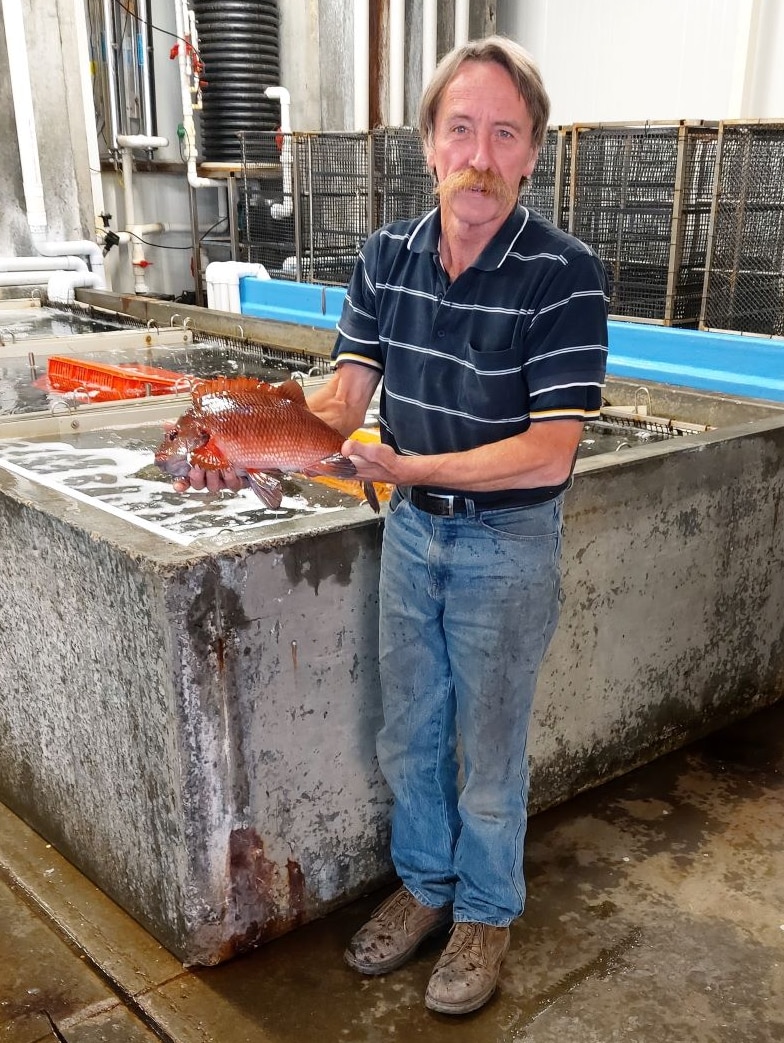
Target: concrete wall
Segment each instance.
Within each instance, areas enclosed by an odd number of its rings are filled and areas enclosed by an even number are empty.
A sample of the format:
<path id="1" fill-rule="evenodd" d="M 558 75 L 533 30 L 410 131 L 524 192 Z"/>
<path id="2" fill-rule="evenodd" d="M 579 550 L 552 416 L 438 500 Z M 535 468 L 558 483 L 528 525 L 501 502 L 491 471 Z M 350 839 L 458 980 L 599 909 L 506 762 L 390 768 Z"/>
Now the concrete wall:
<path id="1" fill-rule="evenodd" d="M 0 467 L 0 798 L 21 815 L 186 963 L 214 963 L 303 922 L 380 883 L 390 872 L 387 849 L 389 797 L 375 760 L 374 737 L 379 724 L 376 600 L 382 522 L 360 508 L 308 522 L 286 523 L 257 542 L 190 551 Z M 532 734 L 532 807 L 539 810 L 784 695 L 784 541 L 780 520 L 784 481 L 784 415 L 774 407 L 756 408 L 727 402 L 731 429 L 582 460 L 567 503 L 562 620 L 542 674 Z M 712 397 L 670 391 L 670 411 L 696 423 Z M 630 387 L 619 386 L 617 402 L 629 402 Z"/>

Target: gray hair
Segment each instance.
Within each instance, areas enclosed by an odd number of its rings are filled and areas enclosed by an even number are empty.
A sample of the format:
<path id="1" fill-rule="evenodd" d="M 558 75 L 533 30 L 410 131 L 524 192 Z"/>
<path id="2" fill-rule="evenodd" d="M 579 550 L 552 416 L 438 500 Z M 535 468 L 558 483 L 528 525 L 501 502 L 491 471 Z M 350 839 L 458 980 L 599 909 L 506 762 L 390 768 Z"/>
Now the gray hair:
<path id="1" fill-rule="evenodd" d="M 532 122 L 532 142 L 539 149 L 545 141 L 550 111 L 550 101 L 537 65 L 529 53 L 517 43 L 501 35 L 493 35 L 453 49 L 441 59 L 430 82 L 426 88 L 421 99 L 419 117 L 419 131 L 425 148 L 432 143 L 437 110 L 444 92 L 463 64 L 468 61 L 485 62 L 495 62 L 508 72 L 525 103 Z"/>

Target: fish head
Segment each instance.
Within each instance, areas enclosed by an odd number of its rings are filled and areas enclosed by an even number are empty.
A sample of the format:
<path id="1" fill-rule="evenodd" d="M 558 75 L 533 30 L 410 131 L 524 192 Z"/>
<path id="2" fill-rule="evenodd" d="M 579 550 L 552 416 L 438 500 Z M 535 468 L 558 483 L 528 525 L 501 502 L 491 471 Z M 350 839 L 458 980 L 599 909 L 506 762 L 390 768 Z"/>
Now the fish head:
<path id="1" fill-rule="evenodd" d="M 156 449 L 154 457 L 155 464 L 166 473 L 175 477 L 182 477 L 188 474 L 190 467 L 190 454 L 209 440 L 210 435 L 203 423 L 192 411 L 184 413 L 176 422 L 165 422 L 163 439 Z"/>

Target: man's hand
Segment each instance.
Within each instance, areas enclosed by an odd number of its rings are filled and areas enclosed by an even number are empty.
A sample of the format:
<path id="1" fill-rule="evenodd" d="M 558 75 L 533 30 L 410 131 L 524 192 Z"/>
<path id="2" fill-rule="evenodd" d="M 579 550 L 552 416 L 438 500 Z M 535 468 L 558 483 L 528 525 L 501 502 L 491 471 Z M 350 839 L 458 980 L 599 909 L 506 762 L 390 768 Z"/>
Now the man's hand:
<path id="1" fill-rule="evenodd" d="M 181 493 L 193 489 L 198 491 L 206 489 L 210 492 L 216 492 L 225 489 L 236 492 L 243 488 L 248 487 L 247 477 L 231 469 L 206 471 L 197 467 L 192 467 L 186 476 L 177 479 L 172 486 L 174 490 Z"/>
<path id="2" fill-rule="evenodd" d="M 391 446 L 375 442 L 367 442 L 348 439 L 343 444 L 341 448 L 342 455 L 349 457 L 356 467 L 358 479 L 395 484 L 405 484 L 401 474 L 401 465 L 404 460 Z"/>

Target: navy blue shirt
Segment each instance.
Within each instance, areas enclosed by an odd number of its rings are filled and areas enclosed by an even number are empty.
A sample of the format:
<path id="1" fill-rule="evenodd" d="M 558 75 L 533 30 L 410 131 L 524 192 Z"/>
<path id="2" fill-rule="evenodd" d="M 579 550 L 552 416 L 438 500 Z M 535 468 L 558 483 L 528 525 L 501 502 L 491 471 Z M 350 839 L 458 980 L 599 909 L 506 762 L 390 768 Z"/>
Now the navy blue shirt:
<path id="1" fill-rule="evenodd" d="M 525 432 L 531 423 L 557 419 L 587 420 L 599 416 L 607 353 L 607 284 L 602 263 L 586 245 L 556 228 L 534 211 L 518 205 L 472 266 L 451 284 L 439 258 L 440 214 L 437 208 L 419 219 L 394 222 L 372 233 L 360 253 L 344 302 L 333 359 L 369 365 L 383 373 L 380 420 L 382 440 L 404 454 L 434 454 L 466 450 Z M 481 502 L 489 494 L 476 494 Z"/>

